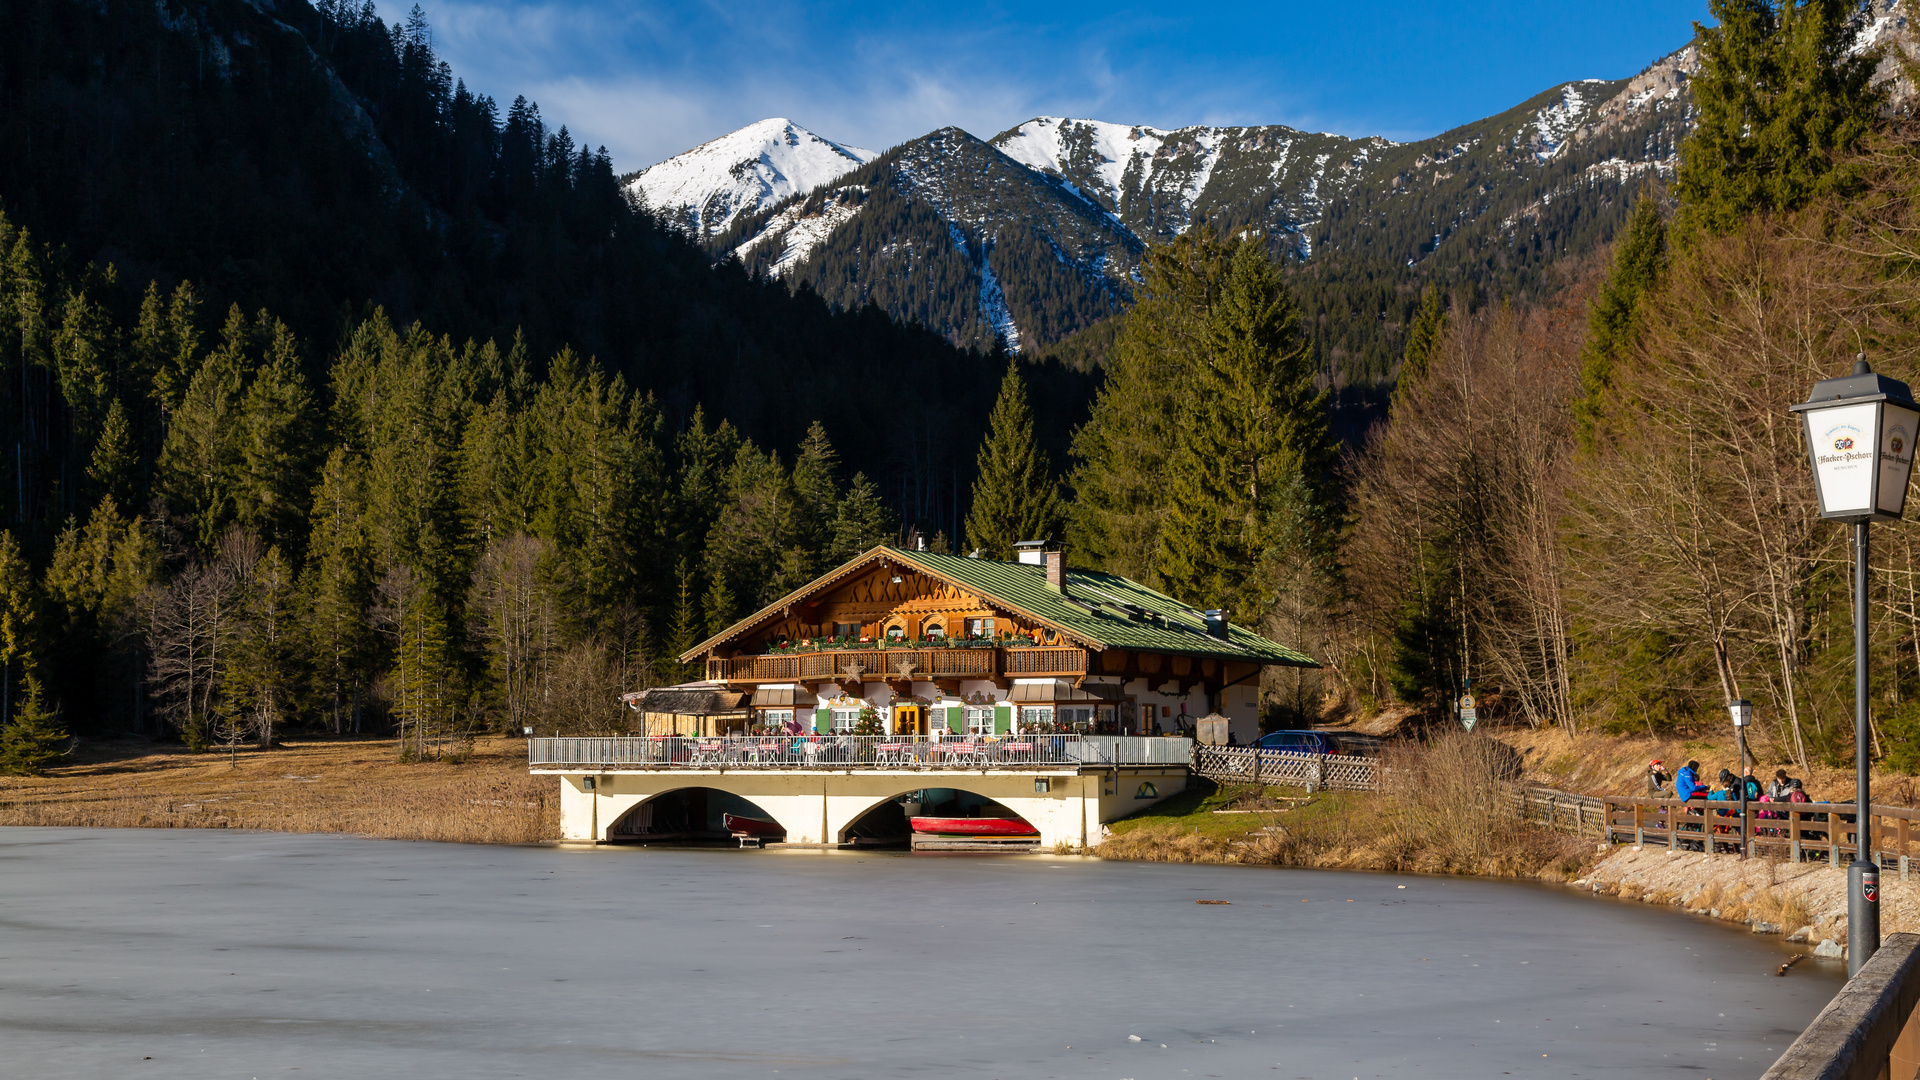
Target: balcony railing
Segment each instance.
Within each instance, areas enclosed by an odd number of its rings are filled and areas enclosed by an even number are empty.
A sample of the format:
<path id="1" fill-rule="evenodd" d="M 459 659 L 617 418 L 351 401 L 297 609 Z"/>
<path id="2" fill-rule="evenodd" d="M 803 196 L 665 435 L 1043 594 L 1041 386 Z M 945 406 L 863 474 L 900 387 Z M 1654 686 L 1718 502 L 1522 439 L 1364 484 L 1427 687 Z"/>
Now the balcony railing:
<path id="1" fill-rule="evenodd" d="M 888 681 L 903 678 L 920 681 L 955 678 L 990 680 L 1005 676 L 1038 677 L 1076 677 L 1087 673 L 1087 650 L 1072 647 L 966 648 L 923 648 L 851 649 L 714 658 L 707 662 L 707 679 L 724 682 Z"/>
<path id="2" fill-rule="evenodd" d="M 559 737 L 529 739 L 529 767 L 554 770 L 781 769 L 996 770 L 1040 767 L 1187 766 L 1192 756 L 1192 741 L 1185 738 L 1041 734 L 987 737 L 901 738 L 886 736 L 810 735 L 771 737 Z"/>

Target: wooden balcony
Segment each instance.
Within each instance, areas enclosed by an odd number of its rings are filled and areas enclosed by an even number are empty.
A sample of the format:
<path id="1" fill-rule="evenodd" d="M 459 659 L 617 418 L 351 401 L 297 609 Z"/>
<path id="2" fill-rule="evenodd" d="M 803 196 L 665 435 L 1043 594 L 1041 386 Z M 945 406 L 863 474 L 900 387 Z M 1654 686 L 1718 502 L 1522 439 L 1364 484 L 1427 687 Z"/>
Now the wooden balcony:
<path id="1" fill-rule="evenodd" d="M 844 682 L 926 681 L 959 679 L 1000 680 L 1007 678 L 1078 677 L 1087 673 L 1088 653 L 1083 649 L 1071 647 L 1026 647 L 1018 648 L 945 648 L 825 650 L 809 652 L 715 658 L 707 660 L 706 678 L 710 681 L 738 684 L 835 681 Z"/>

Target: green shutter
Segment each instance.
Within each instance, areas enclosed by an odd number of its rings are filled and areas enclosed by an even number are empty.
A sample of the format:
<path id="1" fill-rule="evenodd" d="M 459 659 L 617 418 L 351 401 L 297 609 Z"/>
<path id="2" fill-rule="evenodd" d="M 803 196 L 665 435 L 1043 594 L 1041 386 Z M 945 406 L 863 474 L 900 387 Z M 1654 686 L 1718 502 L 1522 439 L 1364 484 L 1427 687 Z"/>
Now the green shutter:
<path id="1" fill-rule="evenodd" d="M 1010 733 L 1013 714 L 1012 705 L 995 705 L 994 716 L 994 734 L 1003 735 Z"/>
<path id="2" fill-rule="evenodd" d="M 826 707 L 817 707 L 814 713 L 815 723 L 814 730 L 816 734 L 825 734 L 831 731 L 831 709 Z"/>
<path id="3" fill-rule="evenodd" d="M 945 711 L 945 721 L 949 731 L 954 734 L 961 734 L 965 731 L 964 711 L 962 707 L 947 707 Z"/>

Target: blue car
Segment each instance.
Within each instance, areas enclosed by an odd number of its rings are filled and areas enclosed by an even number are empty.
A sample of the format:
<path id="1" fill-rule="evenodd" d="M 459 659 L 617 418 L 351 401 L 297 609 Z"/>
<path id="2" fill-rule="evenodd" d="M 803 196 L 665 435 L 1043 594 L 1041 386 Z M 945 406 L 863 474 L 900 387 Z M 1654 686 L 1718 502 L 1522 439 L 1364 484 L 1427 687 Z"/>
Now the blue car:
<path id="1" fill-rule="evenodd" d="M 1282 730 L 1268 733 L 1252 744 L 1259 749 L 1320 756 L 1335 755 L 1360 756 L 1374 756 L 1381 752 L 1386 742 L 1376 736 L 1345 732 L 1329 732 L 1305 730 Z"/>

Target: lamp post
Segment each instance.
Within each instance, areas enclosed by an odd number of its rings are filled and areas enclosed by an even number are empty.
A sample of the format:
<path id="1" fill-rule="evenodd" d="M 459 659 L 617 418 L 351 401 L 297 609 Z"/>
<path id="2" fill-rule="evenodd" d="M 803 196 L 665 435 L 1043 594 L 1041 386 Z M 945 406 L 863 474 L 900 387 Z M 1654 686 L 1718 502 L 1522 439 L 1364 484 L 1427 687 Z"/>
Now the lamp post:
<path id="1" fill-rule="evenodd" d="M 1752 704 L 1744 698 L 1731 702 L 1728 707 L 1735 730 L 1742 769 L 1737 781 L 1741 801 L 1740 819 L 1741 823 L 1740 830 L 1741 858 L 1746 858 L 1749 849 L 1748 836 L 1747 778 L 1750 772 L 1745 731 L 1751 720 Z"/>
<path id="2" fill-rule="evenodd" d="M 1861 352 L 1849 376 L 1816 382 L 1807 401 L 1790 407 L 1803 418 L 1822 518 L 1854 524 L 1854 617 L 1855 623 L 1856 853 L 1849 869 L 1849 975 L 1857 973 L 1880 945 L 1878 898 L 1879 868 L 1871 860 L 1868 719 L 1868 604 L 1869 523 L 1875 520 L 1896 521 L 1902 517 L 1913 464 L 1913 442 L 1920 423 L 1920 412 L 1906 384 L 1874 374 Z"/>

